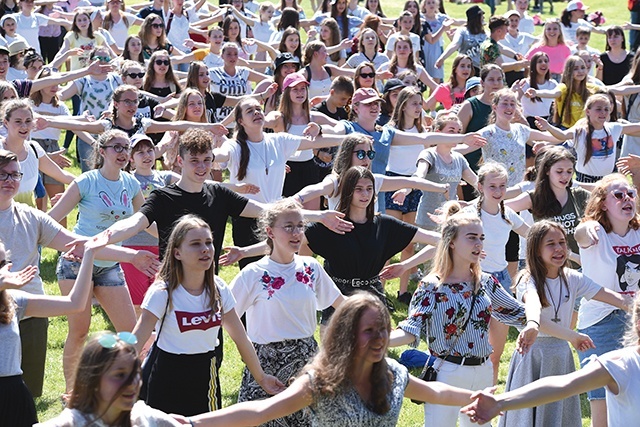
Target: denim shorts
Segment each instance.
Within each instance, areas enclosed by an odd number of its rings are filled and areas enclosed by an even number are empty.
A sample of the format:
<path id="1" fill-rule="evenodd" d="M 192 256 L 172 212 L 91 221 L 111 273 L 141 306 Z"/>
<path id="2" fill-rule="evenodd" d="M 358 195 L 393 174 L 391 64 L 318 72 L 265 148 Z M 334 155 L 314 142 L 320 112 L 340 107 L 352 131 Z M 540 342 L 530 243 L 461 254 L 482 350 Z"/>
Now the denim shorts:
<path id="1" fill-rule="evenodd" d="M 92 280 L 95 286 L 124 286 L 126 283 L 123 271 L 120 265 L 118 263 L 110 267 L 98 267 L 94 265 L 93 268 Z M 75 280 L 79 272 L 81 262 L 70 261 L 61 256 L 60 255 L 56 270 L 57 280 Z"/>
<path id="2" fill-rule="evenodd" d="M 591 326 L 577 330 L 581 333 L 589 335 L 593 341 L 596 347 L 595 349 L 590 349 L 584 352 L 579 352 L 581 368 L 592 361 L 589 357 L 597 355 L 598 356 L 611 351 L 619 349 L 623 347 L 622 342 L 627 325 L 628 317 L 624 311 L 617 309 L 597 323 Z M 605 391 L 603 387 L 587 392 L 587 396 L 589 400 L 601 400 L 605 399 Z"/>
<path id="3" fill-rule="evenodd" d="M 420 200 L 423 194 L 424 193 L 420 190 L 413 189 L 405 198 L 403 205 L 396 204 L 392 198 L 394 191 L 384 192 L 385 200 L 385 209 L 399 211 L 405 214 L 417 211 Z M 384 174 L 387 176 L 402 176 L 406 177 L 406 175 L 402 175 L 392 172 L 388 171 Z"/>
<path id="4" fill-rule="evenodd" d="M 499 281 L 502 286 L 509 294 L 509 295 L 513 295 L 512 286 L 512 279 L 506 267 L 504 270 L 497 272 L 487 272 L 492 275 Z"/>

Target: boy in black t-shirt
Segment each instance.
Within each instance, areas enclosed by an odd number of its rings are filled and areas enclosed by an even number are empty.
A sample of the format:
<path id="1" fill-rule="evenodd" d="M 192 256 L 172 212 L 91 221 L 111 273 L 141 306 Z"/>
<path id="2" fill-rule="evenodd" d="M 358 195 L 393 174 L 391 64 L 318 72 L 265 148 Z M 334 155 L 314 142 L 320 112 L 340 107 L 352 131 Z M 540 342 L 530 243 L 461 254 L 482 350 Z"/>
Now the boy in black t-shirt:
<path id="1" fill-rule="evenodd" d="M 320 112 L 335 120 L 348 120 L 348 113 L 345 107 L 349 104 L 354 92 L 354 84 L 351 78 L 344 76 L 339 76 L 332 81 L 329 96 L 317 106 L 313 107 L 313 110 Z M 314 161 L 319 169 L 319 177 L 321 181 L 331 170 L 333 165 L 333 159 L 338 149 L 337 145 L 336 147 L 324 148 L 314 150 Z"/>

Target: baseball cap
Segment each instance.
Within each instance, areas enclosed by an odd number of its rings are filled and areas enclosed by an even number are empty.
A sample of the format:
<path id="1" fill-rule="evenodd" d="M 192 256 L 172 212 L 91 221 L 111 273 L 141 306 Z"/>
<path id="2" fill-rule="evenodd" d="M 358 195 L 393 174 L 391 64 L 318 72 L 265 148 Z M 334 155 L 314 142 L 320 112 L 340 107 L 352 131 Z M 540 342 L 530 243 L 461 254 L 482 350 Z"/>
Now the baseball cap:
<path id="1" fill-rule="evenodd" d="M 396 78 L 390 78 L 392 79 L 388 79 L 384 85 L 383 89 L 383 93 L 387 93 L 396 89 L 406 87 L 406 85 L 400 79 Z"/>
<path id="2" fill-rule="evenodd" d="M 354 104 L 358 103 L 362 103 L 366 104 L 382 100 L 375 89 L 369 88 L 361 88 L 356 90 L 352 98 L 352 103 Z"/>
<path id="3" fill-rule="evenodd" d="M 288 88 L 289 87 L 293 87 L 299 84 L 303 83 L 307 85 L 309 85 L 309 83 L 303 75 L 299 73 L 291 73 L 285 77 L 282 86 L 282 90 L 284 90 Z"/>
<path id="4" fill-rule="evenodd" d="M 468 19 L 470 19 L 476 16 L 484 13 L 482 9 L 478 5 L 474 5 L 466 10 L 466 15 Z"/>
<path id="5" fill-rule="evenodd" d="M 508 11 L 502 16 L 507 19 L 511 17 L 512 16 L 516 16 L 520 17 L 520 13 L 516 10 L 515 9 Z"/>
<path id="6" fill-rule="evenodd" d="M 132 149 L 138 144 L 143 141 L 148 141 L 151 146 L 156 146 L 153 142 L 150 137 L 145 134 L 138 133 L 133 135 L 130 139 L 130 148 Z"/>
<path id="7" fill-rule="evenodd" d="M 300 59 L 296 56 L 291 53 L 287 52 L 283 53 L 278 54 L 274 62 L 275 66 L 275 69 L 279 68 L 282 65 L 287 63 L 291 63 L 295 64 L 300 65 Z"/>
<path id="8" fill-rule="evenodd" d="M 466 81 L 465 88 L 465 94 L 470 90 L 480 85 L 482 80 L 478 77 L 474 76 L 475 77 L 471 77 Z"/>
<path id="9" fill-rule="evenodd" d="M 568 3 L 566 10 L 570 12 L 576 10 L 580 10 L 584 11 L 588 9 L 588 7 L 584 5 L 585 4 L 581 1 L 577 0 L 573 0 Z"/>

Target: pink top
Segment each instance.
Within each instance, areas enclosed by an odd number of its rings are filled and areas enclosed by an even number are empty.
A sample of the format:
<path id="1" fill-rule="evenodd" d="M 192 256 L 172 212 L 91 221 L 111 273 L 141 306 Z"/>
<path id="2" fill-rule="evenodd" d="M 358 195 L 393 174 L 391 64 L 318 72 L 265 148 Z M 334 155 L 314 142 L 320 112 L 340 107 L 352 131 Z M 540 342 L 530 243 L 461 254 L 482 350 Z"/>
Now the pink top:
<path id="1" fill-rule="evenodd" d="M 533 55 L 538 52 L 545 52 L 549 57 L 549 69 L 552 74 L 563 74 L 564 64 L 566 60 L 571 54 L 570 48 L 564 44 L 559 44 L 553 47 L 547 46 L 538 46 L 531 49 L 526 55 L 526 59 L 530 60 Z"/>
<path id="2" fill-rule="evenodd" d="M 454 92 L 453 97 L 454 98 L 452 101 L 451 90 L 449 84 L 441 84 L 437 86 L 434 92 L 435 100 L 439 102 L 443 105 L 444 109 L 448 110 L 455 104 L 461 104 L 464 100 L 464 91 L 460 92 Z"/>

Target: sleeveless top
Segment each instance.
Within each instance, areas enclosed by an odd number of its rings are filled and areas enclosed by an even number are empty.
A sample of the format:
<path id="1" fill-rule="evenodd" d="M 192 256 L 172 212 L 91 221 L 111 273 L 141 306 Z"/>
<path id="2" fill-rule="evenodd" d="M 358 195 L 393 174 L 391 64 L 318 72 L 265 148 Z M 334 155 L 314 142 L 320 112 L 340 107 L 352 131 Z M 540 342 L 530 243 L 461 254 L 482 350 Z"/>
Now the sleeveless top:
<path id="1" fill-rule="evenodd" d="M 477 97 L 473 97 L 468 100 L 472 108 L 472 117 L 464 132 L 475 132 L 481 129 L 487 125 L 490 113 L 491 113 L 491 105 L 484 104 Z M 465 157 L 473 171 L 477 171 L 479 167 L 478 164 L 482 155 L 481 149 L 467 154 L 465 154 Z"/>
<path id="2" fill-rule="evenodd" d="M 331 75 L 331 71 L 328 67 L 324 67 L 325 71 L 328 73 L 328 77 L 323 80 L 313 80 L 312 72 L 310 66 L 306 66 L 305 69 L 308 76 L 309 87 L 308 88 L 308 96 L 311 100 L 313 97 L 329 95 L 330 87 L 332 82 Z"/>
<path id="3" fill-rule="evenodd" d="M 304 150 L 300 150 L 296 151 L 293 155 L 288 158 L 288 161 L 297 162 L 304 162 L 313 159 L 314 155 L 313 153 L 313 149 L 308 149 Z M 303 136 L 303 130 L 309 125 L 293 125 L 292 123 L 286 133 L 293 135 L 299 136 Z"/>

